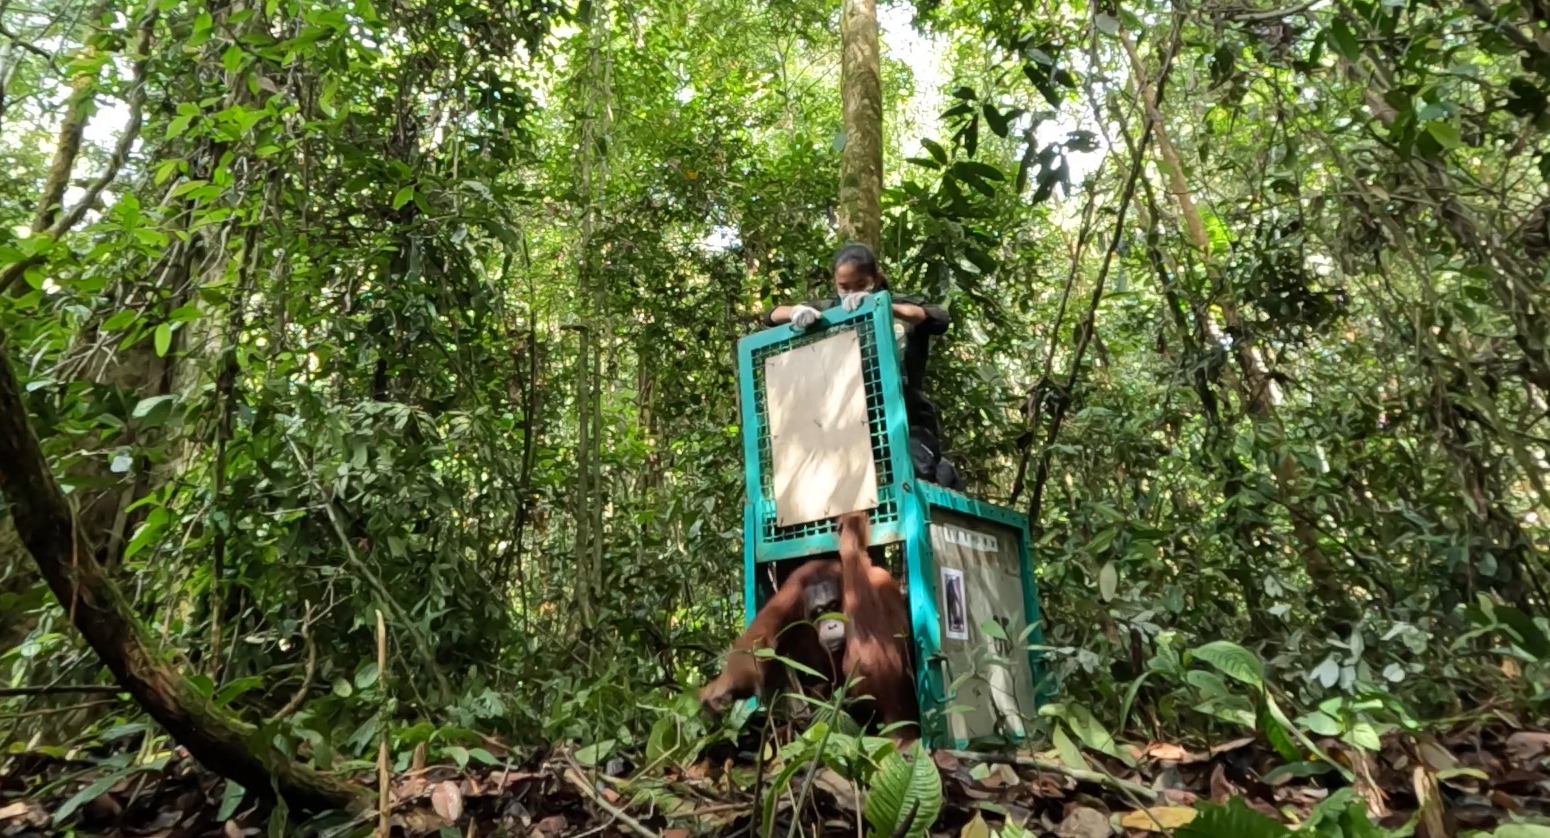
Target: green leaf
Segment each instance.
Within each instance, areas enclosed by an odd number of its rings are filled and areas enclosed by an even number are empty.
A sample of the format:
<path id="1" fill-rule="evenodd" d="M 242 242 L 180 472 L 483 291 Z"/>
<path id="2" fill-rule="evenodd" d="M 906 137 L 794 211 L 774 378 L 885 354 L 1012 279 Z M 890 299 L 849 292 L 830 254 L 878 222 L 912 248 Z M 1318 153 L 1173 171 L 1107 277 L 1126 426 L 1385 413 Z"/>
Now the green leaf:
<path id="1" fill-rule="evenodd" d="M 917 742 L 912 748 L 910 760 L 897 752 L 891 753 L 884 759 L 875 777 L 864 807 L 864 817 L 873 829 L 873 834 L 895 838 L 924 838 L 940 812 L 943 800 L 940 774 L 934 762 Z"/>
<path id="2" fill-rule="evenodd" d="M 1198 807 L 1200 815 L 1174 832 L 1175 838 L 1277 838 L 1293 834 L 1288 827 L 1248 807 L 1241 798 L 1234 797 L 1222 806 L 1208 803 Z"/>
<path id="3" fill-rule="evenodd" d="M 413 199 L 415 190 L 412 186 L 407 186 L 400 189 L 395 195 L 392 201 L 392 209 L 397 210 L 401 208 Z"/>
<path id="4" fill-rule="evenodd" d="M 153 335 L 155 354 L 159 357 L 165 357 L 170 347 L 172 330 L 170 324 L 165 322 L 158 325 L 155 330 Z"/>
<path id="5" fill-rule="evenodd" d="M 213 703 L 218 706 L 225 706 L 241 695 L 252 690 L 262 687 L 264 680 L 261 676 L 250 676 L 237 679 L 221 687 L 215 694 L 213 698 Z"/>
<path id="6" fill-rule="evenodd" d="M 1082 755 L 1079 749 L 1065 731 L 1065 725 L 1057 723 L 1054 727 L 1052 739 L 1061 761 L 1069 767 L 1084 770 L 1090 770 L 1090 766 Z"/>
<path id="7" fill-rule="evenodd" d="M 216 820 L 223 822 L 229 820 L 237 810 L 245 796 L 246 792 L 245 788 L 238 783 L 228 780 L 225 785 L 221 802 L 218 811 Z"/>
<path id="8" fill-rule="evenodd" d="M 234 44 L 227 47 L 222 56 L 222 66 L 230 73 L 235 73 L 240 69 L 244 62 L 245 54 L 241 48 Z"/>
<path id="9" fill-rule="evenodd" d="M 1550 826 L 1531 824 L 1509 824 L 1500 826 L 1493 833 L 1477 833 L 1481 835 L 1488 835 L 1492 838 L 1550 838 Z"/>
<path id="10" fill-rule="evenodd" d="M 1009 115 L 1004 115 L 1000 112 L 989 102 L 984 102 L 982 106 L 982 112 L 988 125 L 997 136 L 1003 138 L 1007 138 L 1010 119 Z"/>
<path id="11" fill-rule="evenodd" d="M 354 684 L 357 689 L 367 689 L 377 682 L 379 675 L 377 664 L 375 661 L 369 661 L 364 663 L 358 668 L 354 678 Z"/>
<path id="12" fill-rule="evenodd" d="M 1349 743 L 1362 749 L 1374 752 L 1381 750 L 1381 743 L 1379 735 L 1373 725 L 1367 722 L 1357 722 L 1342 738 Z"/>
<path id="13" fill-rule="evenodd" d="M 106 331 L 115 331 L 123 329 L 132 323 L 139 314 L 133 310 L 123 310 L 116 313 L 103 322 L 101 328 Z"/>
<path id="14" fill-rule="evenodd" d="M 470 755 L 468 749 L 457 745 L 449 745 L 443 749 L 445 754 L 451 757 L 456 765 L 460 770 L 466 768 L 469 761 Z"/>
<path id="15" fill-rule="evenodd" d="M 921 143 L 938 163 L 944 166 L 948 163 L 948 156 L 944 148 L 939 144 L 928 138 L 922 138 Z"/>
<path id="16" fill-rule="evenodd" d="M 55 811 L 52 822 L 57 826 L 65 822 L 83 805 L 99 797 L 110 789 L 120 780 L 134 772 L 136 768 L 126 768 L 101 777 L 79 790 Z"/>
<path id="17" fill-rule="evenodd" d="M 1115 564 L 1111 561 L 1105 563 L 1099 572 L 1099 586 L 1100 596 L 1104 602 L 1112 601 L 1117 593 L 1118 576 Z"/>
<path id="18" fill-rule="evenodd" d="M 1347 22 L 1342 18 L 1336 18 L 1330 25 L 1326 31 L 1330 45 L 1343 57 L 1352 62 L 1359 60 L 1362 49 L 1360 43 Z"/>
<path id="19" fill-rule="evenodd" d="M 1071 732 L 1079 738 L 1086 747 L 1117 758 L 1129 765 L 1133 763 L 1133 759 L 1129 753 L 1121 749 L 1112 735 L 1102 723 L 1096 719 L 1087 708 L 1077 704 L 1057 703 L 1040 709 L 1041 715 L 1051 715 L 1064 720 L 1070 728 Z"/>
<path id="20" fill-rule="evenodd" d="M 1205 670 L 1190 670 L 1185 675 L 1185 681 L 1197 689 L 1207 698 L 1224 698 L 1232 695 L 1226 683 L 1217 673 Z"/>
<path id="21" fill-rule="evenodd" d="M 1119 32 L 1119 21 L 1114 17 L 1104 13 L 1096 14 L 1094 21 L 1097 28 L 1103 33 L 1112 37 L 1116 37 Z"/>
<path id="22" fill-rule="evenodd" d="M 1329 764 L 1313 761 L 1296 761 L 1278 766 L 1265 774 L 1263 780 L 1266 784 L 1273 785 L 1285 778 L 1304 778 L 1328 773 L 1333 770 Z"/>
<path id="23" fill-rule="evenodd" d="M 1426 122 L 1426 131 L 1444 150 L 1452 150 L 1463 144 L 1458 130 L 1452 123 L 1437 121 Z"/>
<path id="24" fill-rule="evenodd" d="M 1550 656 L 1550 640 L 1530 616 L 1511 606 L 1498 604 L 1493 609 L 1496 620 L 1510 629 L 1515 636 L 1514 641 L 1530 654 L 1542 660 Z"/>
<path id="25" fill-rule="evenodd" d="M 132 410 L 131 419 L 141 419 L 149 415 L 158 407 L 165 404 L 170 406 L 173 396 L 169 395 L 159 395 L 141 399 Z"/>
<path id="26" fill-rule="evenodd" d="M 1301 760 L 1302 754 L 1293 742 L 1287 730 L 1266 711 L 1259 720 L 1259 725 L 1265 734 L 1267 739 L 1278 754 L 1285 760 L 1289 762 Z"/>
<path id="27" fill-rule="evenodd" d="M 584 765 L 590 767 L 598 766 L 611 755 L 616 744 L 616 740 L 609 739 L 582 747 L 575 754 L 576 759 Z"/>
<path id="28" fill-rule="evenodd" d="M 989 164 L 973 160 L 961 160 L 954 163 L 952 167 L 953 172 L 961 177 L 977 177 L 992 181 L 1005 181 L 1005 176 L 1001 170 Z"/>
<path id="29" fill-rule="evenodd" d="M 1297 722 L 1304 727 L 1321 736 L 1335 736 L 1339 735 L 1341 728 L 1337 720 L 1325 713 L 1316 711 L 1297 718 Z"/>
<path id="30" fill-rule="evenodd" d="M 1228 676 L 1254 687 L 1263 689 L 1264 684 L 1263 665 L 1259 658 L 1247 649 L 1229 641 L 1222 640 L 1208 643 L 1191 650 L 1192 656 L 1209 664 Z"/>
<path id="31" fill-rule="evenodd" d="M 468 754 L 472 760 L 487 766 L 492 766 L 500 764 L 500 761 L 485 748 L 475 748 L 469 749 Z"/>
<path id="32" fill-rule="evenodd" d="M 678 720 L 670 715 L 659 718 L 653 725 L 648 740 L 646 754 L 648 761 L 655 763 L 671 753 L 681 746 L 682 742 Z"/>

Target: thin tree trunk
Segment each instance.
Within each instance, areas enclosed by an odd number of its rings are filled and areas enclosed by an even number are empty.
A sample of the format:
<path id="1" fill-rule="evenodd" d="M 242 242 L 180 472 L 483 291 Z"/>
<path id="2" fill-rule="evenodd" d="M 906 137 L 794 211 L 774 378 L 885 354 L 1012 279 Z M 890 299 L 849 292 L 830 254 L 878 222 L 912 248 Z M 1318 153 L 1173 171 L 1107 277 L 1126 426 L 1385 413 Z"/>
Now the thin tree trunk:
<path id="1" fill-rule="evenodd" d="M 841 84 L 844 138 L 839 195 L 839 233 L 842 239 L 866 244 L 876 252 L 881 246 L 882 134 L 882 102 L 879 37 L 876 0 L 843 0 L 841 19 Z"/>

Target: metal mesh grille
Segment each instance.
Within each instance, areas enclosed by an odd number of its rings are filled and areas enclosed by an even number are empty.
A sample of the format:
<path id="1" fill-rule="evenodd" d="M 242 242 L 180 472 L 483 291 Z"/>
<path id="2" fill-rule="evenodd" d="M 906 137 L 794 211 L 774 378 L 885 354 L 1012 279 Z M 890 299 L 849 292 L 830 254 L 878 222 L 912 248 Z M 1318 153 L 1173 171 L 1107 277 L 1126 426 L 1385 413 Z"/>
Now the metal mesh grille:
<path id="1" fill-rule="evenodd" d="M 833 532 L 836 524 L 832 519 L 781 527 L 777 525 L 774 500 L 772 457 L 769 433 L 764 373 L 764 363 L 767 358 L 848 330 L 858 332 L 869 427 L 878 482 L 878 507 L 870 512 L 872 526 L 899 521 L 899 511 L 887 432 L 876 331 L 870 319 L 860 318 L 831 328 L 816 330 L 755 350 L 752 354 L 757 427 L 753 429 L 759 442 L 760 496 L 757 500 L 758 534 L 761 543 L 776 543 L 796 540 Z"/>

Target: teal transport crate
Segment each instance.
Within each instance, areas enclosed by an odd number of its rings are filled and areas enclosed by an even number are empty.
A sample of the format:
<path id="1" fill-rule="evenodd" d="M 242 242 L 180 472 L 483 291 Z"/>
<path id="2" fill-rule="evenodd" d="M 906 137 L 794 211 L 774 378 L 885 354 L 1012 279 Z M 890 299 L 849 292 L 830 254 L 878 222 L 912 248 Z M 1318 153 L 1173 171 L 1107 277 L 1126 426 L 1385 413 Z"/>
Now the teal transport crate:
<path id="1" fill-rule="evenodd" d="M 923 738 L 930 747 L 970 749 L 1022 742 L 1039 703 L 1053 693 L 1037 653 L 1027 647 L 1042 645 L 1043 634 L 1026 516 L 916 478 L 909 453 L 907 420 L 890 294 L 882 292 L 870 295 L 853 313 L 834 307 L 802 332 L 784 325 L 743 337 L 738 347 L 742 436 L 745 457 L 744 592 L 748 621 L 772 593 L 776 579 L 803 560 L 837 550 L 836 516 L 855 509 L 869 510 L 873 546 L 891 545 L 890 570 L 905 583 L 911 618 Z"/>

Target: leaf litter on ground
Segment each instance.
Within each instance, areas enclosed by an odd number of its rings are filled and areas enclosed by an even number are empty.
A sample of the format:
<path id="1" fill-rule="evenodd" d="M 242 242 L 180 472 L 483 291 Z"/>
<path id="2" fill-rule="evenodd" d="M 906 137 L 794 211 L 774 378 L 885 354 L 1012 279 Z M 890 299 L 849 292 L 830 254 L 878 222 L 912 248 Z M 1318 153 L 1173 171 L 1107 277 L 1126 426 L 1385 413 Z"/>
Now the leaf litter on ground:
<path id="1" fill-rule="evenodd" d="M 785 835 L 792 827 L 851 835 L 928 835 L 949 838 L 1094 838 L 1175 835 L 1187 838 L 1253 838 L 1278 836 L 1550 838 L 1550 731 L 1514 730 L 1495 722 L 1460 726 L 1441 736 L 1386 734 L 1377 752 L 1364 752 L 1333 738 L 1314 743 L 1356 777 L 1355 781 L 1312 755 L 1291 763 L 1262 740 L 1240 739 L 1219 744 L 1160 741 L 1120 746 L 1126 758 L 1083 748 L 1081 767 L 1067 766 L 1060 749 L 1004 755 L 936 751 L 926 763 L 901 766 L 908 789 L 930 788 L 924 777 L 940 778 L 938 803 L 926 800 L 909 824 L 860 786 L 827 766 L 817 770 L 794 812 L 806 771 L 797 771 L 788 789 L 774 790 L 774 834 Z M 681 838 L 757 834 L 762 821 L 754 800 L 781 770 L 778 759 L 765 766 L 764 788 L 757 789 L 748 759 L 711 759 L 619 777 L 584 766 L 563 750 L 534 755 L 519 765 L 425 764 L 420 760 L 391 779 L 390 794 L 394 835 L 513 835 L 552 838 L 587 835 Z M 94 762 L 35 752 L 14 753 L 0 762 L 0 837 L 77 833 L 134 836 L 240 836 L 269 834 L 270 814 L 177 748 L 136 768 L 123 753 Z M 375 819 L 361 818 L 353 834 L 370 834 Z"/>

